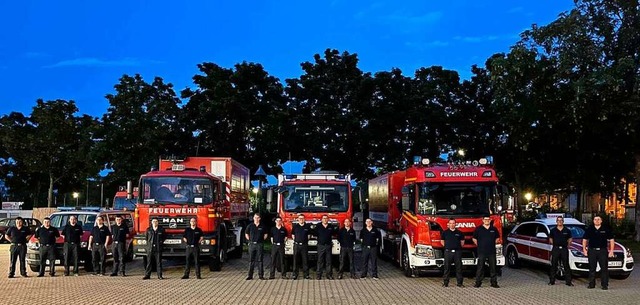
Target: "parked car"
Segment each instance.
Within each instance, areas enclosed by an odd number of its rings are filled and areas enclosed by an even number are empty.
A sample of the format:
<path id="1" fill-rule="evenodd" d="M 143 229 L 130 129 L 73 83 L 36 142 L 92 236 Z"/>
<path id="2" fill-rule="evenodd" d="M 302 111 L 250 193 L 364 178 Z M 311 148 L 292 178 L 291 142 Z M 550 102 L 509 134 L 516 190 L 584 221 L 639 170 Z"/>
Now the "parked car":
<path id="1" fill-rule="evenodd" d="M 0 243 L 3 243 L 8 242 L 5 238 L 6 233 L 10 227 L 15 226 L 15 219 L 17 218 L 6 218 L 4 219 L 0 219 Z M 41 222 L 37 219 L 31 218 L 23 218 L 24 224 L 30 228 L 32 232 L 34 232 L 36 228 L 40 226 Z"/>
<path id="2" fill-rule="evenodd" d="M 514 227 L 507 237 L 506 253 L 507 265 L 512 268 L 518 268 L 522 261 L 532 262 L 550 266 L 550 259 L 552 246 L 549 239 L 550 230 L 556 226 L 556 219 L 557 215 L 547 214 L 536 220 L 524 222 Z M 568 228 L 572 234 L 572 243 L 569 247 L 569 268 L 573 275 L 587 275 L 589 270 L 588 263 L 588 258 L 582 253 L 582 238 L 585 232 L 586 225 L 576 219 L 568 217 L 564 217 L 564 226 Z M 609 273 L 612 278 L 619 279 L 624 279 L 628 278 L 634 267 L 634 261 L 630 250 L 616 241 L 614 251 L 614 258 L 609 258 L 608 267 Z M 563 279 L 567 268 L 559 261 L 555 276 L 559 279 Z M 600 272 L 600 265 L 596 270 Z"/>
<path id="3" fill-rule="evenodd" d="M 84 232 L 81 238 L 80 248 L 78 254 L 79 262 L 87 272 L 93 272 L 93 267 L 91 257 L 91 252 L 87 248 L 89 238 L 91 229 L 96 225 L 96 216 L 102 216 L 110 230 L 115 223 L 115 219 L 116 215 L 121 215 L 125 224 L 129 227 L 130 233 L 127 239 L 125 260 L 130 261 L 133 259 L 133 248 L 131 243 L 135 234 L 133 226 L 133 211 L 127 211 L 105 210 L 98 208 L 82 208 L 80 209 L 66 209 L 55 212 L 50 215 L 51 225 L 61 231 L 68 222 L 69 218 L 73 215 L 77 216 L 78 220 L 78 224 L 82 226 Z M 33 272 L 38 272 L 40 267 L 39 244 L 35 236 L 32 236 L 27 245 L 27 263 Z M 63 265 L 63 245 L 64 239 L 60 236 L 56 241 L 56 265 Z M 112 259 L 112 254 L 110 246 L 107 255 L 107 259 Z"/>

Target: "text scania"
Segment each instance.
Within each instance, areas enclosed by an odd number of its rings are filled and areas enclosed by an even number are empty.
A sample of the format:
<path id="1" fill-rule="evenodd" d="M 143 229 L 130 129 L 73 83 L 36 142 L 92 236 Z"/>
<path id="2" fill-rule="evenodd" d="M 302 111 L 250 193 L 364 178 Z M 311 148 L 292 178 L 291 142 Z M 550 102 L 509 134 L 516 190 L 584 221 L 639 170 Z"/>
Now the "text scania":
<path id="1" fill-rule="evenodd" d="M 198 208 L 151 208 L 149 213 L 156 214 L 197 214 L 198 212 Z"/>
<path id="2" fill-rule="evenodd" d="M 456 228 L 474 228 L 476 227 L 475 223 L 467 222 L 468 223 L 461 222 L 456 224 Z"/>
<path id="3" fill-rule="evenodd" d="M 477 172 L 441 172 L 440 175 L 442 177 L 477 177 L 479 176 Z"/>

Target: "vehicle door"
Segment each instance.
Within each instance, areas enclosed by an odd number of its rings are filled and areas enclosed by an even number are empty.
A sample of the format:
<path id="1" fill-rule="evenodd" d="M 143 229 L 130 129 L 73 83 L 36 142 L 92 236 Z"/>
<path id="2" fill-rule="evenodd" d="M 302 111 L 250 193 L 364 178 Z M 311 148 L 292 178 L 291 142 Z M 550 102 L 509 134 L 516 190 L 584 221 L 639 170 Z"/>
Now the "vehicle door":
<path id="1" fill-rule="evenodd" d="M 524 223 L 517 228 L 511 235 L 509 238 L 510 242 L 514 244 L 518 252 L 519 256 L 523 258 L 527 258 L 530 256 L 530 252 L 531 238 L 535 235 L 536 225 L 535 223 Z"/>
<path id="2" fill-rule="evenodd" d="M 536 224 L 535 235 L 531 239 L 531 255 L 535 261 L 543 263 L 549 263 L 550 253 L 552 247 L 550 243 L 549 230 L 547 226 L 543 224 Z"/>

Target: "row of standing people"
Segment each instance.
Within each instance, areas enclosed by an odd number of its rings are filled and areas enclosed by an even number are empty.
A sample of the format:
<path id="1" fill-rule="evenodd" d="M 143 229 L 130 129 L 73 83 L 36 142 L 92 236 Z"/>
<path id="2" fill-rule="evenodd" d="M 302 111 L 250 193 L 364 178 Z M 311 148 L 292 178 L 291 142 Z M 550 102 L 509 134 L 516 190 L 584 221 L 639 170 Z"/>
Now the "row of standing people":
<path id="1" fill-rule="evenodd" d="M 587 228 L 583 237 L 582 246 L 582 253 L 588 257 L 589 270 L 588 285 L 589 289 L 595 288 L 595 279 L 597 266 L 600 265 L 601 287 L 604 291 L 608 289 L 608 263 L 607 258 L 614 256 L 615 243 L 611 229 L 602 225 L 602 217 L 594 216 L 592 225 Z M 484 276 L 484 265 L 488 261 L 492 287 L 499 288 L 497 281 L 495 247 L 500 238 L 498 232 L 491 224 L 490 217 L 486 216 L 483 219 L 483 225 L 474 230 L 473 241 L 477 246 L 477 267 L 474 287 L 480 287 Z M 441 244 L 445 248 L 444 259 L 443 287 L 447 287 L 449 283 L 451 265 L 455 265 L 457 283 L 457 287 L 463 287 L 462 264 L 462 247 L 464 243 L 464 236 L 456 227 L 456 220 L 452 218 L 448 220 L 448 229 L 443 231 L 441 237 Z M 569 246 L 572 242 L 572 233 L 564 224 L 564 218 L 561 216 L 556 218 L 556 226 L 550 230 L 550 242 L 552 249 L 550 259 L 549 281 L 547 285 L 554 285 L 559 260 L 567 269 L 569 265 Z M 565 285 L 574 286 L 572 282 L 572 275 L 570 270 L 565 271 Z"/>
<path id="2" fill-rule="evenodd" d="M 338 279 L 342 279 L 346 266 L 349 266 L 349 274 L 351 278 L 357 278 L 354 261 L 354 248 L 356 241 L 356 231 L 352 228 L 350 219 L 344 220 L 344 227 L 340 229 L 329 223 L 328 215 L 323 215 L 321 222 L 312 228 L 311 224 L 306 222 L 303 214 L 299 214 L 291 232 L 293 243 L 293 280 L 298 279 L 301 266 L 305 280 L 310 278 L 308 260 L 309 253 L 308 244 L 310 234 L 317 237 L 317 260 L 316 279 L 321 279 L 324 273 L 327 279 L 334 279 L 332 265 L 332 236 L 337 232 L 340 249 L 338 275 Z M 271 235 L 271 266 L 269 279 L 274 279 L 276 268 L 281 269 L 281 278 L 287 279 L 286 270 L 284 263 L 284 252 L 288 233 L 279 216 L 275 220 L 275 225 L 268 233 L 260 221 L 262 217 L 256 213 L 253 217 L 253 222 L 247 227 L 245 236 L 249 244 L 249 255 L 250 265 L 246 280 L 253 280 L 254 270 L 257 264 L 259 278 L 264 280 L 263 255 L 264 243 Z M 361 278 L 366 277 L 368 272 L 374 280 L 378 278 L 377 267 L 377 248 L 380 242 L 380 234 L 373 226 L 371 219 L 367 219 L 365 228 L 361 230 L 360 235 L 363 251 L 363 261 Z"/>

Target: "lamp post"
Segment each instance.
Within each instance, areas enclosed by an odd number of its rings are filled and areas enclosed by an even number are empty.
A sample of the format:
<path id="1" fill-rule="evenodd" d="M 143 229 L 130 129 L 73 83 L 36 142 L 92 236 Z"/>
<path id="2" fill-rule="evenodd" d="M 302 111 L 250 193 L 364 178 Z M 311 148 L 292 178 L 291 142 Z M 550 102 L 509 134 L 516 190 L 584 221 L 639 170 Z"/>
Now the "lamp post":
<path id="1" fill-rule="evenodd" d="M 72 195 L 73 198 L 76 199 L 76 206 L 78 206 L 79 197 L 79 193 L 77 192 L 73 192 Z"/>
<path id="2" fill-rule="evenodd" d="M 262 182 L 266 174 L 261 165 L 260 164 L 257 170 L 254 174 L 258 179 L 259 183 L 258 192 L 258 198 L 257 202 L 258 206 L 258 211 L 260 214 L 261 210 L 262 188 Z"/>

